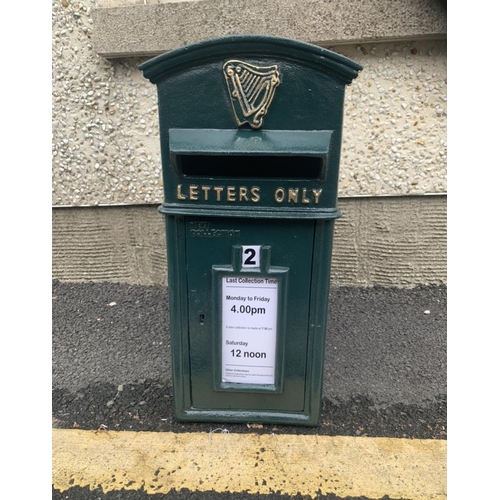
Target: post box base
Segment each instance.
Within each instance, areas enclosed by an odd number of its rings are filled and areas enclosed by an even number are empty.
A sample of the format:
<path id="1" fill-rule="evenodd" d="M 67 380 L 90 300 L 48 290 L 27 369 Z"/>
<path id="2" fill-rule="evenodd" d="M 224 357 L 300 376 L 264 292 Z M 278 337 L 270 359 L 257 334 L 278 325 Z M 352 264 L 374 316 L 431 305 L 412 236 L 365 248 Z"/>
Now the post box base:
<path id="1" fill-rule="evenodd" d="M 267 412 L 257 411 L 249 411 L 239 412 L 224 410 L 201 410 L 191 409 L 182 412 L 175 417 L 178 421 L 197 422 L 232 423 L 254 423 L 284 425 L 315 426 L 319 425 L 319 411 L 317 416 L 313 416 L 299 413 Z"/>

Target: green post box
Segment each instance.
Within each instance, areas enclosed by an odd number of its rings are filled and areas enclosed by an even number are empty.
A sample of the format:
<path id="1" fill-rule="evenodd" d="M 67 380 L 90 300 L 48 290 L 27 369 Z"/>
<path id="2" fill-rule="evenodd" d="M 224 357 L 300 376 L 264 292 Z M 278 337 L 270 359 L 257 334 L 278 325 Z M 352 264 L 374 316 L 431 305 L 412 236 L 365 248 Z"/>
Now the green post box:
<path id="1" fill-rule="evenodd" d="M 234 36 L 200 42 L 153 58 L 140 66 L 144 76 L 157 85 L 164 192 L 164 202 L 160 209 L 166 220 L 171 341 L 175 416 L 181 421 L 254 422 L 306 425 L 318 425 L 321 407 L 325 339 L 334 221 L 341 215 L 337 206 L 338 179 L 345 86 L 357 76 L 362 66 L 344 57 L 316 46 L 287 39 L 262 36 Z"/>

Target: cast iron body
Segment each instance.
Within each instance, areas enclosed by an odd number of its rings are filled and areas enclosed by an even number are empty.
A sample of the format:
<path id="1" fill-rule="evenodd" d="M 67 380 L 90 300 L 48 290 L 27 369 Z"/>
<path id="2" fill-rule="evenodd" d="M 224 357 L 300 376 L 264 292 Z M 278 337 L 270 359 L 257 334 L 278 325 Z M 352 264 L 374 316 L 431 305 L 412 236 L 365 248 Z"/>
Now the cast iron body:
<path id="1" fill-rule="evenodd" d="M 160 208 L 166 219 L 171 341 L 175 416 L 182 421 L 255 422 L 317 425 L 320 416 L 325 339 L 334 221 L 341 215 L 336 204 L 345 86 L 355 79 L 362 66 L 342 56 L 309 44 L 280 38 L 259 36 L 234 36 L 202 42 L 158 56 L 140 66 L 146 78 L 157 85 L 164 192 L 164 202 Z M 221 356 L 228 338 L 225 332 L 232 311 L 243 315 L 235 317 L 245 339 L 258 328 L 272 330 L 275 347 L 267 368 L 248 368 L 264 378 L 262 384 L 247 376 L 241 359 L 234 361 L 242 379 L 224 378 L 228 366 Z M 222 280 L 256 283 L 263 278 L 279 285 L 265 307 L 250 308 L 243 298 L 257 291 L 244 284 L 234 305 L 223 291 Z M 258 252 L 257 266 L 245 267 L 247 246 Z M 231 354 L 266 357 L 266 351 L 246 353 L 242 341 L 239 349 L 232 349 Z M 275 314 L 275 324 L 257 316 Z"/>

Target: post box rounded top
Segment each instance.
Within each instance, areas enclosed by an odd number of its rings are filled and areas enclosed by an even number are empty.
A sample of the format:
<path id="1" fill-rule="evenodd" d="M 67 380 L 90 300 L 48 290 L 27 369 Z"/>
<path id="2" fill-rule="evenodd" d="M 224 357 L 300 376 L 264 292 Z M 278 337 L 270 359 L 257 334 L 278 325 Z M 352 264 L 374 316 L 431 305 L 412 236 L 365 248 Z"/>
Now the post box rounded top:
<path id="1" fill-rule="evenodd" d="M 346 57 L 312 44 L 285 38 L 257 35 L 234 35 L 206 40 L 165 53 L 143 63 L 138 67 L 152 83 L 156 83 L 170 76 L 201 64 L 205 64 L 211 60 L 227 57 L 240 56 L 276 56 L 297 62 L 299 65 L 314 67 L 326 73 L 331 73 L 344 84 L 348 84 L 358 76 L 358 72 L 362 70 L 362 66 Z"/>

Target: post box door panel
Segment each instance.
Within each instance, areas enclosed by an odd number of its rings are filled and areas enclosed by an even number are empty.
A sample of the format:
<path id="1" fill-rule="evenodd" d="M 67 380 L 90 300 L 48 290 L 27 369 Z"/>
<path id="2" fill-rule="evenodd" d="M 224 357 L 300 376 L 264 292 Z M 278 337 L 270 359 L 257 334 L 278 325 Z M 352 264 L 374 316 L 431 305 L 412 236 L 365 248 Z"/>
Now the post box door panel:
<path id="1" fill-rule="evenodd" d="M 309 304 L 315 224 L 314 220 L 287 220 L 210 217 L 185 217 L 188 300 L 189 342 L 191 390 L 191 407 L 201 409 L 230 409 L 249 410 L 257 408 L 265 410 L 303 411 L 304 407 L 309 320 Z M 275 357 L 266 360 L 270 369 L 281 369 L 281 387 L 275 391 L 260 391 L 258 383 L 254 385 L 255 390 L 248 389 L 248 384 L 242 383 L 240 393 L 238 383 L 232 384 L 230 390 L 226 391 L 217 384 L 221 360 L 216 358 L 223 353 L 213 346 L 221 333 L 221 312 L 216 310 L 229 297 L 225 294 L 220 301 L 213 295 L 219 284 L 214 285 L 212 269 L 216 266 L 231 266 L 234 246 L 240 246 L 248 252 L 241 256 L 251 265 L 255 250 L 261 247 L 269 248 L 271 265 L 286 268 L 286 299 L 279 304 L 273 296 L 273 289 L 264 292 L 260 304 L 247 302 L 242 298 L 226 305 L 236 314 L 240 325 L 258 325 L 254 329 L 268 329 L 264 316 L 274 314 L 282 318 L 279 335 L 282 340 L 276 344 Z M 255 363 L 255 358 L 266 357 L 266 347 L 248 350 L 244 342 L 240 342 L 230 349 L 231 355 L 240 357 L 239 365 L 248 358 L 248 364 Z M 238 294 L 247 297 L 254 289 L 250 288 Z M 264 375 L 257 370 L 256 375 Z"/>

